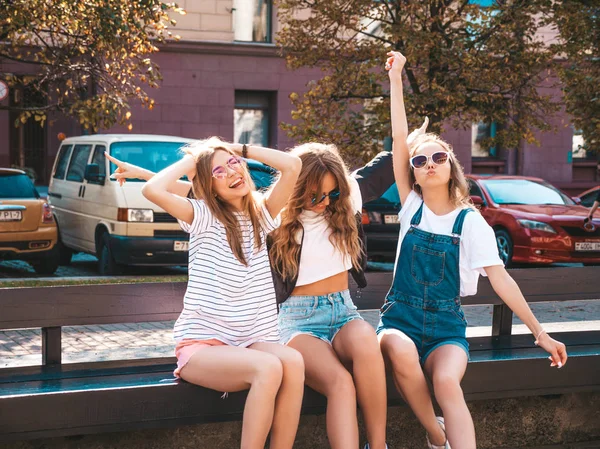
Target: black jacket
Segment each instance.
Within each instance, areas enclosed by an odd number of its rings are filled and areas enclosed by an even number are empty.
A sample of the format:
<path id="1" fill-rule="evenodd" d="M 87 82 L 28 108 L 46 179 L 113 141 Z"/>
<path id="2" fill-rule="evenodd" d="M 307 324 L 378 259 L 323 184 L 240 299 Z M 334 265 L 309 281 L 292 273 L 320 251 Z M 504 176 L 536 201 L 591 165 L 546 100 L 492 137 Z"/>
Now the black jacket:
<path id="1" fill-rule="evenodd" d="M 359 186 L 363 203 L 371 201 L 380 197 L 394 182 L 394 177 L 391 152 L 382 152 L 373 158 L 369 163 L 352 174 L 357 181 Z M 362 218 L 361 213 L 357 213 L 356 218 L 362 250 L 359 261 L 360 269 L 353 268 L 349 270 L 359 288 L 363 288 L 367 286 L 365 271 L 367 264 L 367 254 L 366 239 L 362 223 Z M 278 304 L 285 302 L 290 296 L 296 285 L 297 280 L 297 276 L 292 279 L 284 279 L 277 271 L 272 260 L 272 273 L 275 289 Z M 304 235 L 302 235 L 301 246 L 297 259 L 299 265 Z M 272 244 L 272 240 L 269 236 L 267 240 L 269 250 Z"/>

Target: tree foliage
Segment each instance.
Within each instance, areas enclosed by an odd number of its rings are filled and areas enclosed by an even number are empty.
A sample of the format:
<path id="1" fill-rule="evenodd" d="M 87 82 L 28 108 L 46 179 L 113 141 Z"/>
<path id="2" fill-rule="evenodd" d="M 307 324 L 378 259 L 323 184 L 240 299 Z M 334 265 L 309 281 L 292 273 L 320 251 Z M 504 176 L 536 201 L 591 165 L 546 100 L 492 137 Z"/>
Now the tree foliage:
<path id="1" fill-rule="evenodd" d="M 130 117 L 129 104 L 133 101 L 139 101 L 148 108 L 152 108 L 154 103 L 145 89 L 156 87 L 161 77 L 157 66 L 149 57 L 158 50 L 157 45 L 172 36 L 167 26 L 176 22 L 168 17 L 171 12 L 185 13 L 176 4 L 153 0 L 5 0 L 0 3 L 0 61 L 18 63 L 18 73 L 1 73 L 12 89 L 25 89 L 38 101 L 28 104 L 20 103 L 11 107 L 19 113 L 18 123 L 24 123 L 31 118 L 43 124 L 49 112 L 58 111 L 76 118 L 84 128 L 95 130 L 109 127 L 116 123 L 126 123 Z"/>
<path id="2" fill-rule="evenodd" d="M 277 41 L 283 47 L 289 68 L 318 67 L 324 72 L 321 78 L 310 83 L 308 92 L 301 96 L 295 93 L 290 96 L 295 108 L 292 117 L 299 122 L 283 125 L 290 135 L 301 140 L 324 139 L 338 144 L 348 157 L 365 159 L 381 148 L 381 140 L 390 134 L 388 75 L 382 70 L 386 52 L 393 49 L 402 52 L 407 58 L 405 69 L 405 102 L 409 119 L 413 126 L 429 115 L 432 130 L 439 131 L 445 126 L 470 128 L 473 122 L 496 122 L 498 131 L 495 138 L 482 142 L 484 146 L 516 147 L 522 138 L 533 143 L 535 129 L 549 130 L 547 119 L 559 106 L 538 86 L 551 84 L 552 50 L 535 36 L 541 24 L 537 16 L 540 2 L 521 0 L 499 2 L 488 8 L 466 0 L 279 0 L 279 13 L 283 24 Z"/>
<path id="3" fill-rule="evenodd" d="M 560 34 L 560 40 L 556 47 L 556 51 L 566 56 L 566 61 L 559 65 L 558 71 L 562 81 L 566 107 L 567 111 L 571 114 L 574 126 L 582 131 L 584 140 L 584 148 L 589 151 L 600 152 L 600 4 L 596 1 L 564 0 L 559 2 L 552 2 L 552 15 L 549 20 L 555 23 Z"/>

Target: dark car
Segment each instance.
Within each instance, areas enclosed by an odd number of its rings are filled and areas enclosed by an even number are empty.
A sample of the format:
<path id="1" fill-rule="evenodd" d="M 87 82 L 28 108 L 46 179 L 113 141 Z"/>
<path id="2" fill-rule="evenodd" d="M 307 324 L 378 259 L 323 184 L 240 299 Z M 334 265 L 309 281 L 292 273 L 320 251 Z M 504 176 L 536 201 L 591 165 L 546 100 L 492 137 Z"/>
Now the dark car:
<path id="1" fill-rule="evenodd" d="M 365 233 L 367 237 L 367 250 L 369 259 L 375 261 L 386 261 L 393 260 L 396 254 L 399 232 L 400 228 L 398 218 L 398 213 L 401 207 L 399 194 L 395 183 L 381 196 L 382 197 L 364 204 L 362 221 Z"/>

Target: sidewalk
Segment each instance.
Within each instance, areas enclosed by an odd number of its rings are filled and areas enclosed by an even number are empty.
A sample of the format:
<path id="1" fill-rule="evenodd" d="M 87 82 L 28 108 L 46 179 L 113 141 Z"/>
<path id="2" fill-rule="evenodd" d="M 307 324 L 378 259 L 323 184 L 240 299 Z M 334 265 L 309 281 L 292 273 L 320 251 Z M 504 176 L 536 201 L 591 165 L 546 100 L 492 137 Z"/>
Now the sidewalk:
<path id="1" fill-rule="evenodd" d="M 173 322 L 160 322 L 94 326 L 63 327 L 63 360 L 67 363 L 174 356 L 174 344 L 172 338 Z M 560 303 L 534 303 L 531 308 L 548 332 L 592 330 L 600 330 L 600 300 L 592 301 L 572 301 Z M 41 364 L 41 338 L 39 329 L 20 329 L 0 332 L 0 367 L 36 365 Z M 468 337 L 491 335 L 492 306 L 465 306 L 464 309 L 469 325 L 467 332 Z M 378 321 L 378 310 L 360 310 L 361 315 L 375 327 Z M 530 332 L 516 317 L 513 322 L 513 333 L 517 334 Z"/>

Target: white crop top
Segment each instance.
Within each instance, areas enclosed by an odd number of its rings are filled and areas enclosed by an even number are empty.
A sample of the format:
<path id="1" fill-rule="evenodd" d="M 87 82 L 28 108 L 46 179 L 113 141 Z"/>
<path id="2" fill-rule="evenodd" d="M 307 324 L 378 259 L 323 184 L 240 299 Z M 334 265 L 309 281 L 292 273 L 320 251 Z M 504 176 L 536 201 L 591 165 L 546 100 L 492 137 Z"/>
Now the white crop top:
<path id="1" fill-rule="evenodd" d="M 298 217 L 304 228 L 304 236 L 296 286 L 308 285 L 339 273 L 347 271 L 352 268 L 352 262 L 349 254 L 343 254 L 335 248 L 329 239 L 331 232 L 327 219 L 323 212 L 319 214 L 305 209 Z M 348 182 L 350 186 L 350 196 L 354 211 L 362 212 L 362 200 L 358 183 L 353 177 L 348 177 Z M 302 239 L 301 230 L 297 237 L 299 244 Z"/>

